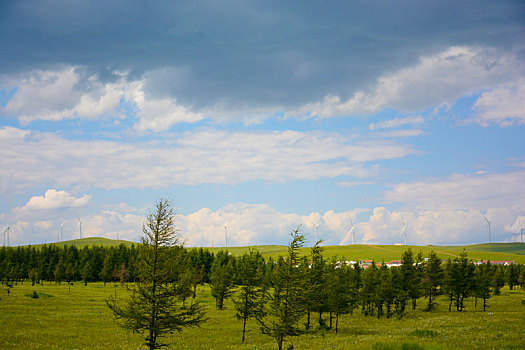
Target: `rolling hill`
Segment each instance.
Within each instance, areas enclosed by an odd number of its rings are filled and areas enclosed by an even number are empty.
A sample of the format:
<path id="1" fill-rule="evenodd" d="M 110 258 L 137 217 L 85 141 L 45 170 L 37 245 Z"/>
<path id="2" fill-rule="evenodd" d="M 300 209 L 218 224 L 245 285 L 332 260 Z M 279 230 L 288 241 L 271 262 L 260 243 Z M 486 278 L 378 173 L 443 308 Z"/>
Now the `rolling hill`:
<path id="1" fill-rule="evenodd" d="M 515 243 L 493 243 L 458 246 L 435 246 L 431 245 L 425 246 L 381 245 L 373 245 L 361 244 L 341 246 L 324 246 L 324 256 L 329 259 L 335 256 L 347 260 L 357 261 L 366 259 L 373 260 L 378 262 L 385 261 L 399 260 L 404 251 L 410 248 L 416 254 L 421 251 L 426 258 L 432 250 L 435 252 L 443 259 L 453 258 L 457 256 L 465 249 L 472 260 L 513 260 L 517 263 L 525 264 L 525 243 Z M 287 250 L 287 246 L 275 245 L 258 245 L 256 246 L 234 247 L 229 247 L 228 251 L 235 255 L 241 255 L 251 249 L 255 249 L 261 252 L 265 258 L 271 257 L 275 258 L 281 255 L 285 255 Z M 81 239 L 51 243 L 52 244 L 62 246 L 68 244 L 82 247 L 87 245 L 114 246 L 121 244 L 129 245 L 138 243 L 124 240 L 115 240 L 98 237 L 90 237 Z M 205 247 L 215 253 L 226 248 L 223 247 Z M 301 249 L 301 253 L 305 255 L 309 254 L 310 248 L 305 247 Z"/>

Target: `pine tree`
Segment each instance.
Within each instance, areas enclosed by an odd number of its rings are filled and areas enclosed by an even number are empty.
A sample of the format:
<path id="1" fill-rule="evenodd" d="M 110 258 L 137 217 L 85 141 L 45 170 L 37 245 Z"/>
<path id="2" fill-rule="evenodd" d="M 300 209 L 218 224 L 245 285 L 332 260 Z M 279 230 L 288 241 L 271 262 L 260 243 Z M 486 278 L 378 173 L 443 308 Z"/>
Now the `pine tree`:
<path id="1" fill-rule="evenodd" d="M 424 311 L 430 311 L 434 309 L 437 304 L 435 300 L 439 292 L 439 286 L 443 283 L 444 273 L 443 269 L 441 266 L 441 261 L 435 252 L 431 251 L 429 258 L 423 270 L 422 286 L 424 295 L 428 300 L 427 306 Z"/>
<path id="2" fill-rule="evenodd" d="M 111 263 L 109 254 L 106 254 L 105 257 L 102 269 L 99 278 L 104 282 L 104 286 L 105 286 L 107 282 L 111 280 L 113 270 L 113 266 Z"/>
<path id="3" fill-rule="evenodd" d="M 339 322 L 339 316 L 349 313 L 351 306 L 351 295 L 349 292 L 352 282 L 351 268 L 344 261 L 340 262 L 336 261 L 335 257 L 329 266 L 327 278 L 328 284 L 328 303 L 330 312 L 335 314 L 335 332 L 337 335 Z"/>
<path id="4" fill-rule="evenodd" d="M 391 275 L 387 265 L 383 262 L 378 272 L 378 284 L 376 290 L 376 295 L 374 299 L 374 303 L 376 306 L 378 319 L 383 315 L 383 306 L 386 306 L 387 312 L 387 318 L 391 317 L 391 306 L 393 302 L 394 295 L 393 294 L 393 289 Z"/>
<path id="5" fill-rule="evenodd" d="M 262 297 L 265 291 L 262 285 L 263 277 L 261 266 L 262 257 L 258 251 L 251 250 L 242 256 L 239 263 L 239 273 L 241 286 L 233 300 L 235 306 L 237 319 L 243 320 L 242 342 L 245 342 L 246 324 L 249 318 L 255 317 L 260 307 L 262 301 Z"/>
<path id="6" fill-rule="evenodd" d="M 180 332 L 186 327 L 199 325 L 204 319 L 204 312 L 200 305 L 195 303 L 186 308 L 182 307 L 180 297 L 174 285 L 169 272 L 181 261 L 169 253 L 169 247 L 176 246 L 183 247 L 175 228 L 175 214 L 169 201 L 162 199 L 155 204 L 155 209 L 149 214 L 143 227 L 143 234 L 139 250 L 140 254 L 138 273 L 139 281 L 129 287 L 131 295 L 124 306 L 119 306 L 116 297 L 107 298 L 107 305 L 113 312 L 116 318 L 122 321 L 122 326 L 131 330 L 146 334 L 146 345 L 151 349 L 156 349 L 166 344 L 160 343 L 159 338 L 174 331 Z"/>
<path id="7" fill-rule="evenodd" d="M 305 269 L 308 288 L 305 292 L 305 302 L 307 317 L 306 329 L 309 329 L 311 313 L 314 312 L 318 312 L 318 323 L 320 327 L 326 326 L 322 317 L 323 312 L 327 311 L 327 307 L 326 303 L 327 297 L 327 292 L 325 274 L 326 263 L 322 255 L 323 249 L 320 245 L 323 241 L 319 241 L 311 248 L 310 261 L 306 262 L 306 256 L 302 263 L 307 263 L 308 265 L 303 266 Z"/>
<path id="8" fill-rule="evenodd" d="M 493 292 L 494 290 L 494 295 L 500 295 L 501 293 L 501 289 L 503 288 L 505 280 L 504 278 L 504 274 L 502 270 L 502 267 L 494 266 L 494 270 L 492 282 Z"/>
<path id="9" fill-rule="evenodd" d="M 291 234 L 291 239 L 288 249 L 287 257 L 282 264 L 277 264 L 273 273 L 273 292 L 269 289 L 265 294 L 266 306 L 262 308 L 256 317 L 263 333 L 270 336 L 276 340 L 279 350 L 282 350 L 284 340 L 290 336 L 297 336 L 304 332 L 299 327 L 300 318 L 305 314 L 304 301 L 305 277 L 303 271 L 298 265 L 300 260 L 298 254 L 299 248 L 303 246 L 304 242 L 304 237 L 296 228 Z"/>
<path id="10" fill-rule="evenodd" d="M 220 251 L 214 260 L 210 277 L 211 292 L 216 301 L 216 308 L 221 311 L 224 307 L 224 301 L 230 297 L 233 293 L 234 273 L 235 272 L 234 265 L 234 260 L 229 255 L 227 251 Z"/>
<path id="11" fill-rule="evenodd" d="M 491 273 L 491 268 L 490 263 L 489 261 L 485 264 L 478 265 L 475 274 L 476 284 L 475 291 L 475 295 L 476 299 L 480 297 L 483 301 L 483 311 L 486 311 L 487 304 L 487 300 L 491 297 L 491 292 L 490 285 L 492 276 Z"/>
<path id="12" fill-rule="evenodd" d="M 467 257 L 465 249 L 460 255 L 459 258 L 455 258 L 453 263 L 451 272 L 452 284 L 451 286 L 457 311 L 463 311 L 464 307 L 464 299 L 469 297 L 473 293 L 474 271 L 474 265 Z"/>
<path id="13" fill-rule="evenodd" d="M 377 266 L 373 260 L 372 263 L 363 273 L 363 282 L 361 292 L 360 294 L 362 307 L 362 313 L 365 315 L 374 315 L 374 303 L 379 282 L 378 277 L 378 271 Z"/>

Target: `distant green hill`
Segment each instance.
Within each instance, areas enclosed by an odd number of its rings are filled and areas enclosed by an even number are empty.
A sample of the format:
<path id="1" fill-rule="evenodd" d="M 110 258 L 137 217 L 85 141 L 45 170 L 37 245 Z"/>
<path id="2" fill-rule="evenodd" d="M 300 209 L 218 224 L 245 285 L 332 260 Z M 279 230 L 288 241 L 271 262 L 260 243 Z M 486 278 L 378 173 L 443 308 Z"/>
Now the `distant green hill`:
<path id="1" fill-rule="evenodd" d="M 74 245 L 80 248 L 86 246 L 98 245 L 99 246 L 117 246 L 121 244 L 128 246 L 132 244 L 137 244 L 134 242 L 123 240 L 115 240 L 106 238 L 98 237 L 90 237 L 86 238 L 64 241 L 45 244 L 48 245 L 54 245 L 59 246 L 70 245 Z M 40 244 L 38 245 L 34 245 L 34 247 L 40 247 L 44 244 Z"/>
<path id="2" fill-rule="evenodd" d="M 404 252 L 410 248 L 416 254 L 421 251 L 426 258 L 432 250 L 436 252 L 440 258 L 445 259 L 457 257 L 464 249 L 468 252 L 468 257 L 475 260 L 513 260 L 517 263 L 521 263 L 525 264 L 525 243 L 500 243 L 496 244 L 484 244 L 461 246 L 415 246 L 393 245 L 367 245 L 363 244 L 340 246 L 324 246 L 324 256 L 330 259 L 335 256 L 339 258 L 344 258 L 349 261 L 357 261 L 365 259 L 375 260 L 377 262 L 386 261 L 399 260 Z M 240 255 L 246 252 L 250 249 L 255 249 L 261 252 L 263 256 L 276 258 L 280 255 L 285 255 L 287 250 L 286 246 L 271 245 L 270 246 L 231 247 L 227 250 L 236 255 Z M 304 255 L 309 254 L 310 248 L 302 248 L 300 252 Z M 210 251 L 215 252 L 226 249 L 222 247 L 220 248 L 208 248 Z"/>
<path id="3" fill-rule="evenodd" d="M 375 260 L 376 262 L 398 260 L 400 259 L 404 251 L 410 248 L 416 254 L 421 251 L 426 258 L 432 250 L 435 252 L 443 259 L 453 258 L 457 256 L 465 249 L 468 253 L 468 257 L 475 260 L 513 260 L 517 263 L 525 264 L 525 243 L 488 243 L 486 244 L 480 244 L 461 246 L 435 246 L 431 245 L 425 246 L 383 245 L 369 245 L 365 244 L 328 246 L 324 246 L 324 255 L 328 260 L 335 256 L 340 259 L 344 257 L 347 260 L 357 261 L 366 259 Z M 271 257 L 276 258 L 280 255 L 285 255 L 288 247 L 280 245 L 258 245 L 256 246 L 234 247 L 229 247 L 228 251 L 235 255 L 241 255 L 251 249 L 255 249 L 261 252 L 265 258 Z M 121 244 L 129 245 L 138 243 L 124 240 L 115 240 L 98 237 L 92 237 L 80 239 L 51 243 L 52 244 L 62 246 L 67 244 L 82 247 L 87 245 L 114 246 Z M 215 253 L 221 250 L 225 250 L 225 247 L 205 247 Z M 310 248 L 305 247 L 301 249 L 301 254 L 305 255 L 309 254 Z"/>

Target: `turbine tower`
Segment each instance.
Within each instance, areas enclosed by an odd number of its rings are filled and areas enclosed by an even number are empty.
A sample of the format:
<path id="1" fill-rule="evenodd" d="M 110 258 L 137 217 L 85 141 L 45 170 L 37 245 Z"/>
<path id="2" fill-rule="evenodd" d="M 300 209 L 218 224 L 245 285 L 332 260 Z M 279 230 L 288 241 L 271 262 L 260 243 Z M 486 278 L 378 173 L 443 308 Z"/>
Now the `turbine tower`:
<path id="1" fill-rule="evenodd" d="M 60 237 L 59 241 L 62 241 L 63 239 L 63 227 L 65 223 L 64 221 L 60 226 Z"/>
<path id="2" fill-rule="evenodd" d="M 9 247 L 9 239 L 10 227 L 11 226 L 7 225 L 3 228 L 4 248 L 6 245 L 6 241 L 7 243 L 7 247 Z"/>
<path id="3" fill-rule="evenodd" d="M 403 219 L 401 219 L 402 223 L 402 229 L 400 235 L 403 236 L 404 234 L 404 244 L 406 247 L 407 243 L 407 227 Z"/>
<path id="4" fill-rule="evenodd" d="M 79 217 L 77 216 L 79 215 L 76 216 L 78 221 L 79 234 L 79 238 L 82 239 L 82 227 L 81 225 L 82 223 Z"/>
<path id="5" fill-rule="evenodd" d="M 484 217 L 487 223 L 488 229 L 489 239 L 489 243 L 491 243 L 491 223 L 487 218 L 485 215 Z"/>
<path id="6" fill-rule="evenodd" d="M 227 232 L 227 227 L 226 225 L 224 226 L 225 232 L 225 244 L 226 248 L 228 247 L 228 243 Z"/>
<path id="7" fill-rule="evenodd" d="M 521 226 L 521 222 L 519 218 L 518 220 L 519 224 L 520 236 L 521 243 L 523 243 L 523 227 Z"/>
<path id="8" fill-rule="evenodd" d="M 352 240 L 352 245 L 356 244 L 355 243 L 355 227 L 352 220 L 350 219 L 351 224 L 351 228 L 348 234 L 351 236 Z"/>
<path id="9" fill-rule="evenodd" d="M 315 224 L 312 222 L 310 223 L 315 227 L 315 231 L 316 243 L 319 241 L 318 238 L 318 227 L 319 227 L 321 223 Z"/>

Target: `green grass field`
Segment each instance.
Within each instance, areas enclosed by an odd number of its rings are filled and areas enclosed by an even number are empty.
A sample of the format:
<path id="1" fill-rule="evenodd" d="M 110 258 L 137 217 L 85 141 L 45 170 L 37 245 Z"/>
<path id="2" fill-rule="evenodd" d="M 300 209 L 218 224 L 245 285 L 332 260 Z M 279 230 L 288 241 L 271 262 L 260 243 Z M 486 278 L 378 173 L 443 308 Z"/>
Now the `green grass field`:
<path id="1" fill-rule="evenodd" d="M 399 260 L 404 252 L 410 247 L 416 255 L 420 250 L 426 258 L 432 250 L 436 252 L 440 258 L 445 259 L 457 257 L 464 249 L 468 252 L 468 257 L 474 260 L 513 260 L 517 263 L 525 264 L 525 243 L 499 243 L 495 244 L 484 244 L 468 246 L 414 246 L 392 245 L 365 245 L 361 244 L 341 246 L 324 246 L 324 250 L 323 255 L 329 259 L 334 256 L 339 258 L 343 257 L 347 260 L 358 261 L 364 259 L 374 260 L 377 262 L 386 261 Z M 227 249 L 235 255 L 240 255 L 252 248 L 260 251 L 265 258 L 271 257 L 275 258 L 281 255 L 285 256 L 287 247 L 285 246 L 269 245 L 271 246 L 233 247 Z M 301 254 L 308 255 L 310 248 L 301 248 Z M 211 252 L 216 252 L 225 248 L 208 248 Z"/>
<path id="2" fill-rule="evenodd" d="M 426 258 L 433 249 L 442 259 L 453 258 L 457 256 L 465 249 L 468 253 L 469 258 L 476 260 L 513 260 L 517 263 L 525 264 L 525 243 L 492 243 L 490 244 L 482 244 L 462 246 L 414 246 L 392 245 L 369 245 L 361 244 L 341 246 L 325 246 L 323 255 L 329 259 L 334 256 L 339 258 L 343 257 L 348 260 L 358 261 L 364 259 L 372 259 L 377 262 L 386 261 L 399 260 L 404 252 L 410 247 L 416 255 L 420 250 Z M 260 245 L 248 247 L 230 247 L 227 249 L 235 255 L 241 255 L 249 250 L 250 248 L 259 250 L 265 258 L 271 257 L 275 258 L 286 253 L 287 247 L 279 245 Z M 52 243 L 61 246 L 68 244 L 76 245 L 78 248 L 88 245 L 115 246 L 122 243 L 128 246 L 134 242 L 120 240 L 120 241 L 105 238 L 95 237 Z M 226 249 L 223 247 L 208 248 L 212 252 L 217 252 Z M 309 254 L 309 248 L 301 248 L 301 254 Z"/>
<path id="3" fill-rule="evenodd" d="M 480 307 L 474 310 L 474 299 L 468 298 L 466 311 L 462 313 L 454 312 L 449 313 L 445 299 L 440 299 L 438 309 L 431 313 L 421 311 L 424 300 L 420 298 L 418 310 L 409 312 L 403 320 L 361 316 L 360 312 L 343 317 L 340 321 L 339 334 L 335 335 L 332 331 L 324 331 L 289 339 L 297 349 L 401 349 L 404 343 L 406 349 L 525 349 L 525 339 L 525 291 L 517 290 L 511 291 L 505 288 L 500 296 L 489 299 L 489 309 L 484 313 Z M 86 286 L 80 283 L 75 284 L 69 293 L 67 284 L 58 285 L 54 283 L 34 286 L 27 282 L 14 286 L 9 297 L 4 285 L 0 285 L 0 349 L 143 349 L 141 335 L 128 332 L 117 325 L 103 300 L 116 292 L 119 297 L 126 297 L 126 289 L 112 284 L 93 283 Z M 171 349 L 260 349 L 277 349 L 273 339 L 261 334 L 254 320 L 248 323 L 247 342 L 240 344 L 242 323 L 236 320 L 231 300 L 226 302 L 227 310 L 217 311 L 208 286 L 200 286 L 197 299 L 206 306 L 209 320 L 199 328 L 188 329 L 179 334 L 174 334 L 167 338 Z M 42 295 L 37 299 L 30 298 L 34 291 Z"/>

